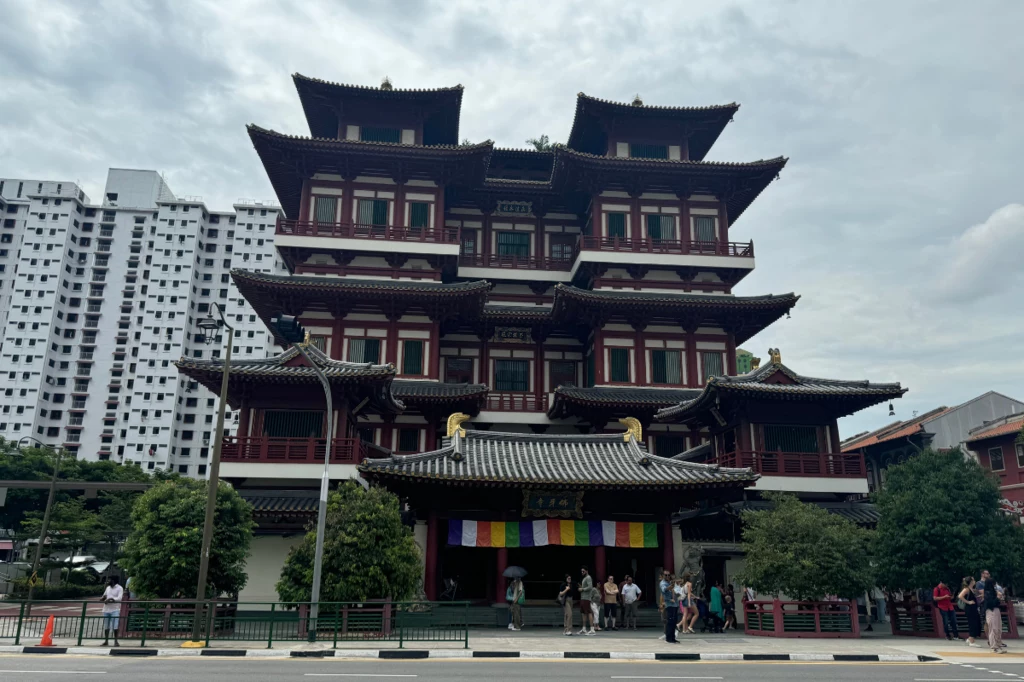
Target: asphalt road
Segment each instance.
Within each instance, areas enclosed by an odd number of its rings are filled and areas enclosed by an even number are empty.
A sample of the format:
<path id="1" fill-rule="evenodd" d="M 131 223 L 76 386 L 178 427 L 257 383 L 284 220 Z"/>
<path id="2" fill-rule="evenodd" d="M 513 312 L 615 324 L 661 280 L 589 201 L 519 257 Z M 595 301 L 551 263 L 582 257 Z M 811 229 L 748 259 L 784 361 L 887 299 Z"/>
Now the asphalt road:
<path id="1" fill-rule="evenodd" d="M 474 660 L 362 661 L 292 659 L 260 660 L 201 658 L 150 658 L 0 655 L 0 680 L 31 682 L 84 678 L 98 682 L 168 682 L 217 680 L 231 682 L 333 682 L 381 680 L 436 682 L 451 680 L 482 680 L 508 682 L 547 680 L 584 680 L 594 682 L 609 680 L 669 680 L 765 682 L 791 680 L 827 680 L 839 682 L 977 682 L 1024 680 L 1024 663 L 980 664 L 974 667 L 941 663 L 922 664 L 748 663 L 637 662 L 575 661 Z"/>

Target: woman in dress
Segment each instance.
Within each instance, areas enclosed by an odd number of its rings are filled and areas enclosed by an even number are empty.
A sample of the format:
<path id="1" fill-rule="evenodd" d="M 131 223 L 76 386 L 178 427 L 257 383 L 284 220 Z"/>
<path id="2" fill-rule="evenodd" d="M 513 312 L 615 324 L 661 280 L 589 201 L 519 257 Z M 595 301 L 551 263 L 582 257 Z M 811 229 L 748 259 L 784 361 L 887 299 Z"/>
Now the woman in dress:
<path id="1" fill-rule="evenodd" d="M 694 634 L 693 626 L 698 618 L 698 612 L 695 598 L 693 592 L 692 578 L 691 574 L 687 572 L 683 576 L 680 582 L 681 585 L 679 607 L 679 623 L 677 628 L 681 633 Z"/>
<path id="2" fill-rule="evenodd" d="M 976 580 L 971 576 L 963 577 L 962 588 L 958 595 L 958 599 L 963 603 L 963 609 L 967 618 L 968 628 L 967 646 L 971 647 L 981 647 L 975 642 L 975 638 L 980 637 L 981 633 L 981 617 L 976 595 L 975 588 Z"/>

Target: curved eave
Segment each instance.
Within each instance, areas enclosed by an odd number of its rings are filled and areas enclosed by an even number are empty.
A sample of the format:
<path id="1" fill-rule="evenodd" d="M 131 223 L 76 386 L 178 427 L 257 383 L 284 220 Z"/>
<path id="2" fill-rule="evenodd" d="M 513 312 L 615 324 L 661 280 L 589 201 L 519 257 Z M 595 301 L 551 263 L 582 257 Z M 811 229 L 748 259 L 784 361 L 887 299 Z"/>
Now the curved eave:
<path id="1" fill-rule="evenodd" d="M 426 474 L 401 472 L 376 468 L 369 468 L 364 464 L 359 467 L 361 475 L 369 479 L 387 479 L 399 481 L 411 481 L 458 487 L 524 488 L 531 489 L 556 487 L 567 490 L 618 490 L 631 489 L 654 490 L 682 490 L 705 489 L 744 488 L 752 486 L 760 476 L 754 473 L 748 478 L 737 478 L 732 480 L 708 482 L 676 482 L 658 481 L 652 482 L 638 481 L 612 482 L 595 480 L 575 481 L 566 481 L 559 479 L 510 479 L 487 477 L 454 477 L 437 474 Z"/>
<path id="2" fill-rule="evenodd" d="M 669 400 L 659 401 L 651 399 L 639 400 L 611 395 L 607 397 L 592 397 L 563 392 L 562 387 L 557 387 L 553 394 L 552 404 L 548 411 L 548 416 L 553 419 L 557 419 L 573 416 L 585 419 L 595 410 L 601 410 L 607 413 L 640 414 L 653 414 L 668 407 L 678 404 L 678 401 Z"/>

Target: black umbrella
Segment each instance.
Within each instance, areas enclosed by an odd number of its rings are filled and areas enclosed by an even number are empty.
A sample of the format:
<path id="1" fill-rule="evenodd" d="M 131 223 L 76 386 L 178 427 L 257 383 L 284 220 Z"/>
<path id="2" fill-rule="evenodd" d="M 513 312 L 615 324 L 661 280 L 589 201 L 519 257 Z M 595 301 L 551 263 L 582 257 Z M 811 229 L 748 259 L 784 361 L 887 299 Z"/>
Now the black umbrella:
<path id="1" fill-rule="evenodd" d="M 527 570 L 519 566 L 508 566 L 503 573 L 503 577 L 514 578 L 523 578 L 528 574 Z"/>

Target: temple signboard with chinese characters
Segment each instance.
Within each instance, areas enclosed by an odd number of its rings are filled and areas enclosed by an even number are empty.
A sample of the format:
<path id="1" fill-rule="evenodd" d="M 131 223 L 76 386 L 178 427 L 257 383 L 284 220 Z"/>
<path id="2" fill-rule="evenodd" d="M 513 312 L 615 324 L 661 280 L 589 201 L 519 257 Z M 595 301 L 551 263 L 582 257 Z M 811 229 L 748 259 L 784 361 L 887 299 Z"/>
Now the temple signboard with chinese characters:
<path id="1" fill-rule="evenodd" d="M 583 491 L 523 490 L 523 516 L 575 518 L 582 518 L 582 509 Z"/>
<path id="2" fill-rule="evenodd" d="M 531 339 L 531 330 L 527 327 L 494 327 L 493 342 L 512 343 L 530 343 Z"/>
<path id="3" fill-rule="evenodd" d="M 493 215 L 526 216 L 532 214 L 532 202 L 524 201 L 499 201 L 496 205 Z"/>

